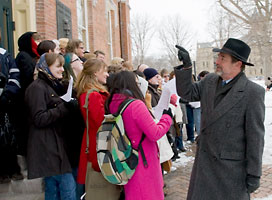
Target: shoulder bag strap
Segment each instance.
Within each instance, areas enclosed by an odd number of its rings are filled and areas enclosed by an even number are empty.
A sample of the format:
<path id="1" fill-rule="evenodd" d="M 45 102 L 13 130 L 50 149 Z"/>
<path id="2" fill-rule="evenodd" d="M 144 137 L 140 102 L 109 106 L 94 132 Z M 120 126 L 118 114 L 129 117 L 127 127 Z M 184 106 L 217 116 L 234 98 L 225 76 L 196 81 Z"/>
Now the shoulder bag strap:
<path id="1" fill-rule="evenodd" d="M 88 113 L 89 97 L 91 93 L 95 91 L 98 92 L 99 92 L 99 90 L 94 88 L 89 90 L 88 91 L 86 95 L 85 102 L 85 103 L 83 107 L 86 108 L 86 126 L 87 130 L 86 135 L 86 144 L 87 142 L 85 153 L 88 154 L 89 152 L 89 128 L 88 117 Z"/>

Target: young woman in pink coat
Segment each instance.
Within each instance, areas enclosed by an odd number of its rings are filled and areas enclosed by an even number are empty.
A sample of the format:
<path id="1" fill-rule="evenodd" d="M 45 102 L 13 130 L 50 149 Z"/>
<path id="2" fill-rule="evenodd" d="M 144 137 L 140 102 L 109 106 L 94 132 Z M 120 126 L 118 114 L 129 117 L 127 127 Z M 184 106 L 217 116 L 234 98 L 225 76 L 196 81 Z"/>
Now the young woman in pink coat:
<path id="1" fill-rule="evenodd" d="M 152 116 L 146 107 L 143 96 L 137 84 L 136 75 L 132 72 L 126 71 L 122 71 L 114 75 L 113 84 L 110 89 L 110 95 L 106 102 L 106 112 L 113 113 L 117 112 L 119 106 L 125 99 L 130 98 L 136 99 L 126 109 L 123 113 L 123 119 L 126 132 L 132 144 L 133 148 L 138 149 L 138 146 L 143 134 L 145 134 L 145 139 L 143 140 L 142 145 L 148 166 L 144 166 L 141 154 L 139 152 L 139 163 L 133 176 L 124 187 L 125 195 L 126 200 L 164 200 L 163 185 L 163 181 L 159 158 L 159 154 L 157 142 L 169 129 L 172 122 L 172 116 L 171 109 L 164 110 L 160 121 L 156 124 Z"/>

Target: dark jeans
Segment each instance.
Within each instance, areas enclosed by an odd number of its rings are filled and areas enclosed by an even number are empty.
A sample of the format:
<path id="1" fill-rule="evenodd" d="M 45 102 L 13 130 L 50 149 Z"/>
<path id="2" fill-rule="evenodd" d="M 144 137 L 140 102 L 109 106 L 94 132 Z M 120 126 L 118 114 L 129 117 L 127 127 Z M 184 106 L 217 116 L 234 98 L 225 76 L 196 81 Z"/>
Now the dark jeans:
<path id="1" fill-rule="evenodd" d="M 192 142 L 194 142 L 194 123 L 193 108 L 189 105 L 187 103 L 186 108 L 186 110 L 188 122 L 188 124 L 186 124 L 187 137 L 187 141 L 190 140 Z"/>
<path id="2" fill-rule="evenodd" d="M 65 174 L 47 177 L 44 178 L 45 184 L 45 200 L 76 200 L 76 183 L 72 174 L 73 173 L 67 173 Z"/>
<path id="3" fill-rule="evenodd" d="M 180 129 L 180 136 L 176 136 L 175 138 L 175 142 L 178 149 L 180 149 L 180 150 L 184 148 L 183 141 L 183 137 L 182 126 Z"/>

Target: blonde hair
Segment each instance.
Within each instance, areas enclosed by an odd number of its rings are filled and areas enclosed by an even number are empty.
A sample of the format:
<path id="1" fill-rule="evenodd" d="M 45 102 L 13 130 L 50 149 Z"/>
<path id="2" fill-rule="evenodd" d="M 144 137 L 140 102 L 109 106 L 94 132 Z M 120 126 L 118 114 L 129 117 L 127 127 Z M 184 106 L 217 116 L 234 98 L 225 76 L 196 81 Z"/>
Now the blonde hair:
<path id="1" fill-rule="evenodd" d="M 95 75 L 95 73 L 101 70 L 102 69 L 107 70 L 107 66 L 103 61 L 96 59 L 88 59 L 83 65 L 83 69 L 78 78 L 76 82 L 75 86 L 77 93 L 78 98 L 82 93 L 86 92 L 90 89 L 98 89 L 98 90 L 107 92 L 107 91 L 106 87 L 99 83 Z"/>
<path id="2" fill-rule="evenodd" d="M 85 53 L 84 56 L 84 58 L 89 59 L 96 59 L 96 55 L 92 53 Z"/>
<path id="3" fill-rule="evenodd" d="M 57 41 L 59 41 L 59 47 L 63 49 L 65 49 L 69 40 L 68 38 L 61 38 Z"/>

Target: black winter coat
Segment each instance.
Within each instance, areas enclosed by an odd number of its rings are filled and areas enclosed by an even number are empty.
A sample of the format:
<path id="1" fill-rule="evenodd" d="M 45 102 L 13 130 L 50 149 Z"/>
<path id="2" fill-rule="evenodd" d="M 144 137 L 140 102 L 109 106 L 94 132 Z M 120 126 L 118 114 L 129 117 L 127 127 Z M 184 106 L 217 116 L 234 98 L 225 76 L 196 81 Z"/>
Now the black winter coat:
<path id="1" fill-rule="evenodd" d="M 66 107 L 63 101 L 59 96 L 59 92 L 53 82 L 43 73 L 39 72 L 38 79 L 36 80 L 26 89 L 25 100 L 28 109 L 29 129 L 29 134 L 27 150 L 28 179 L 57 175 L 67 173 L 72 171 L 65 148 L 64 137 L 65 132 L 63 128 L 64 127 L 65 119 L 70 113 L 70 111 Z"/>

